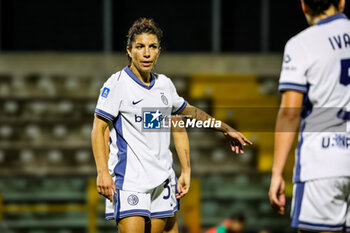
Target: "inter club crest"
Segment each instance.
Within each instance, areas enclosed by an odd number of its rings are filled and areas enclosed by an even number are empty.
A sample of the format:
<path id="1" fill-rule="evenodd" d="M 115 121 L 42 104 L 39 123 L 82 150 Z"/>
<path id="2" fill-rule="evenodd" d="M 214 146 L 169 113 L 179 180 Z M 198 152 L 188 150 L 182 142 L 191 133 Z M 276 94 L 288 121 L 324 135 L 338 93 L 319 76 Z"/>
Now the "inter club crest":
<path id="1" fill-rule="evenodd" d="M 166 105 L 168 105 L 168 100 L 166 96 L 165 96 L 163 92 L 161 92 L 161 98 L 162 102 Z"/>
<path id="2" fill-rule="evenodd" d="M 138 197 L 136 195 L 132 194 L 127 198 L 128 203 L 133 206 L 137 205 L 139 201 Z"/>

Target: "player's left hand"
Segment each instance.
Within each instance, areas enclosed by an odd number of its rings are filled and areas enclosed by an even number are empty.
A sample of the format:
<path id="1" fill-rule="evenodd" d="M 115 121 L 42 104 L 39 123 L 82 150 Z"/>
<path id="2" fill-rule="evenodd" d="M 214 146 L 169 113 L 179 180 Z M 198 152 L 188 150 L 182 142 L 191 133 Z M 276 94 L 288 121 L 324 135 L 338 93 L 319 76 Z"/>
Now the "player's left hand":
<path id="1" fill-rule="evenodd" d="M 184 173 L 182 172 L 178 180 L 177 188 L 178 192 L 177 194 L 176 192 L 176 198 L 179 199 L 183 197 L 188 193 L 190 186 L 190 173 Z"/>
<path id="2" fill-rule="evenodd" d="M 276 210 L 279 214 L 283 215 L 285 211 L 286 198 L 285 197 L 285 182 L 282 176 L 280 175 L 272 175 L 271 180 L 269 192 L 269 195 L 270 203 L 273 209 Z"/>
<path id="3" fill-rule="evenodd" d="M 224 134 L 228 140 L 229 140 L 232 151 L 236 153 L 237 154 L 241 153 L 242 154 L 244 153 L 243 146 L 250 145 L 252 145 L 252 142 L 251 142 L 241 133 L 231 128 L 228 132 L 224 132 Z"/>

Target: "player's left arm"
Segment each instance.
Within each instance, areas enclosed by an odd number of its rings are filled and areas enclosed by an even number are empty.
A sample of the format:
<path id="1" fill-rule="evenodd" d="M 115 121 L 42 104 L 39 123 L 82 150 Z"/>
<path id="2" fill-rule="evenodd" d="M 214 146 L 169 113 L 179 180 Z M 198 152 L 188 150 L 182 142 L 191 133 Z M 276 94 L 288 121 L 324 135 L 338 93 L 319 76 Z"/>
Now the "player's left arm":
<path id="1" fill-rule="evenodd" d="M 304 94 L 304 93 L 296 91 L 285 91 L 282 95 L 282 99 L 276 122 L 275 133 L 274 156 L 271 181 L 269 192 L 269 196 L 271 205 L 279 214 L 284 214 L 285 198 L 285 185 L 283 177 L 283 172 L 295 135 L 297 129 L 299 125 L 300 119 L 300 115 Z"/>
<path id="2" fill-rule="evenodd" d="M 220 127 L 218 127 L 214 126 L 213 129 L 223 132 L 223 134 L 227 137 L 230 142 L 231 147 L 232 151 L 233 151 L 238 154 L 240 153 L 244 153 L 243 148 L 246 144 L 252 144 L 243 134 L 237 131 L 224 122 L 222 122 Z M 215 118 L 209 115 L 209 114 L 202 110 L 196 107 L 189 104 L 187 104 L 187 105 L 184 109 L 181 114 L 188 116 L 190 116 L 190 118 L 202 121 L 205 121 L 210 119 L 215 120 Z"/>
<path id="3" fill-rule="evenodd" d="M 172 124 L 172 134 L 174 141 L 175 148 L 181 165 L 182 171 L 181 169 L 181 174 L 178 180 L 178 186 L 177 184 L 178 193 L 176 194 L 176 198 L 181 198 L 189 191 L 190 185 L 191 170 L 190 159 L 190 150 L 188 137 L 187 132 L 185 127 L 180 127 L 179 124 Z M 173 116 L 171 121 L 179 121 L 183 119 L 179 116 Z"/>

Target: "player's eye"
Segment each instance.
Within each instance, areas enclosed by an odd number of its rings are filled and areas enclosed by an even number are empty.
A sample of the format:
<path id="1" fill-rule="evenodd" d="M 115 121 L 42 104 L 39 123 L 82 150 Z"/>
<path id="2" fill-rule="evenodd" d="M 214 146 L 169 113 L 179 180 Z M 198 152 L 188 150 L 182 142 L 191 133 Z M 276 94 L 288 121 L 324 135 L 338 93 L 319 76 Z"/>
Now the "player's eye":
<path id="1" fill-rule="evenodd" d="M 150 47 L 154 49 L 158 48 L 158 46 L 154 44 L 150 45 Z"/>

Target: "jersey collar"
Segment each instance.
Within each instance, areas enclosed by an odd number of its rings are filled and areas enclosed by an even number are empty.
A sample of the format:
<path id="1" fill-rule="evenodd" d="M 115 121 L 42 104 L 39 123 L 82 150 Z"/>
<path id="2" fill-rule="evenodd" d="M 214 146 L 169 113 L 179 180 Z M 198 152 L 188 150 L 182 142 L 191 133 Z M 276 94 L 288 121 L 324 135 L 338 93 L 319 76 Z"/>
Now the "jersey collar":
<path id="1" fill-rule="evenodd" d="M 130 69 L 129 66 L 126 66 L 124 69 L 124 70 L 129 76 L 130 77 L 138 84 L 144 88 L 149 90 L 154 86 L 155 82 L 155 78 L 153 73 L 151 71 L 150 75 L 151 73 L 151 82 L 149 86 L 148 86 L 141 81 Z"/>
<path id="2" fill-rule="evenodd" d="M 342 13 L 338 14 L 336 14 L 320 20 L 316 23 L 316 25 L 320 25 L 325 24 L 338 19 L 348 19 L 346 15 Z"/>

